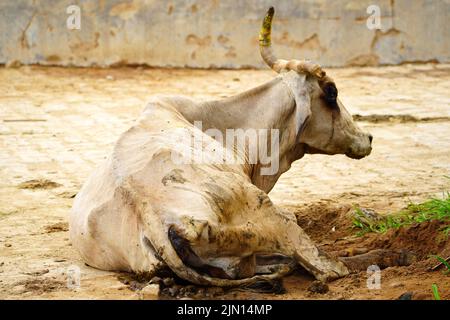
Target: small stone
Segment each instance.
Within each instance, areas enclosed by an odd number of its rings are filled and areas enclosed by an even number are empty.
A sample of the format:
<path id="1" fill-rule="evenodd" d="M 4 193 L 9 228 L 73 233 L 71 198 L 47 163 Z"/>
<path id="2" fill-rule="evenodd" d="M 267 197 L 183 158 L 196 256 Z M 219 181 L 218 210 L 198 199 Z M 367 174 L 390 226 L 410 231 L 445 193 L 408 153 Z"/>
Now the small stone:
<path id="1" fill-rule="evenodd" d="M 8 243 L 7 244 L 6 242 L 5 247 L 12 247 L 12 244 Z"/>
<path id="2" fill-rule="evenodd" d="M 325 294 L 326 293 L 329 291 L 329 288 L 327 284 L 317 280 L 313 282 L 312 282 L 310 286 L 308 287 L 308 291 L 312 292 L 313 293 Z"/>
<path id="3" fill-rule="evenodd" d="M 184 294 L 185 296 L 189 296 L 193 295 L 197 292 L 197 288 L 196 287 L 192 285 L 189 285 L 184 287 Z"/>
<path id="4" fill-rule="evenodd" d="M 168 291 L 169 295 L 173 297 L 176 297 L 178 295 L 179 289 L 179 288 L 175 286 L 168 289 Z"/>
<path id="5" fill-rule="evenodd" d="M 108 80 L 114 80 L 114 77 L 111 75 L 107 75 L 106 78 Z"/>
<path id="6" fill-rule="evenodd" d="M 140 300 L 153 300 L 158 299 L 160 288 L 158 284 L 150 284 L 141 289 L 139 293 Z"/>
<path id="7" fill-rule="evenodd" d="M 162 280 L 163 281 L 160 277 L 156 276 L 152 278 L 149 283 L 152 284 L 161 284 Z"/>
<path id="8" fill-rule="evenodd" d="M 203 288 L 199 288 L 195 294 L 192 296 L 197 299 L 201 299 L 205 297 L 205 290 Z"/>
<path id="9" fill-rule="evenodd" d="M 401 295 L 400 296 L 398 299 L 399 300 L 412 300 L 413 293 L 411 292 L 406 292 Z"/>
<path id="10" fill-rule="evenodd" d="M 163 282 L 164 286 L 169 287 L 175 284 L 175 282 L 173 278 L 167 278 L 163 279 Z"/>
<path id="11" fill-rule="evenodd" d="M 138 281 L 132 280 L 131 280 L 129 284 L 129 289 L 133 291 L 139 291 L 143 289 L 146 285 L 145 283 L 142 283 Z"/>
<path id="12" fill-rule="evenodd" d="M 414 292 L 412 298 L 412 300 L 431 300 L 432 298 L 432 294 L 430 293 L 426 293 Z"/>

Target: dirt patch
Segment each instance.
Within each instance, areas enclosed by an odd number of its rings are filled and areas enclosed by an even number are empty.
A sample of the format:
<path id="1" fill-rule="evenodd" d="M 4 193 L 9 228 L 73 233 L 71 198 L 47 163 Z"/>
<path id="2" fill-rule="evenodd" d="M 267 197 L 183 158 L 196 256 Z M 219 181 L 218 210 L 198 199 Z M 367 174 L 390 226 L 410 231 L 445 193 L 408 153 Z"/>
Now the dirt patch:
<path id="1" fill-rule="evenodd" d="M 370 115 L 366 115 L 354 114 L 352 118 L 356 121 L 362 121 L 374 123 L 393 122 L 405 123 L 410 122 L 427 122 L 446 121 L 450 121 L 450 117 L 425 117 L 421 118 L 415 117 L 411 115 L 406 114 L 394 115 L 385 115 L 387 114 L 380 115 L 374 114 Z"/>
<path id="2" fill-rule="evenodd" d="M 63 290 L 63 289 L 67 288 L 66 282 L 61 281 L 49 278 L 35 278 L 17 282 L 15 287 L 17 291 L 21 291 L 23 293 L 31 292 L 32 294 L 39 295 L 46 293 Z"/>
<path id="3" fill-rule="evenodd" d="M 56 188 L 61 186 L 61 184 L 45 179 L 32 179 L 34 180 L 30 180 L 20 183 L 17 187 L 21 189 L 33 189 L 31 190 L 38 189 L 51 189 Z"/>
<path id="4" fill-rule="evenodd" d="M 296 215 L 298 223 L 319 246 L 330 252 L 339 252 L 345 250 L 349 250 L 355 254 L 363 253 L 363 248 L 367 250 L 380 249 L 406 249 L 414 253 L 417 257 L 418 261 L 427 260 L 430 255 L 445 255 L 444 250 L 450 249 L 450 238 L 442 232 L 443 228 L 448 226 L 448 222 L 439 220 L 423 222 L 401 227 L 397 229 L 391 229 L 382 234 L 376 233 L 367 233 L 361 236 L 357 236 L 357 229 L 353 228 L 352 221 L 354 210 L 352 205 L 348 204 L 329 204 L 322 202 L 308 204 L 295 209 L 291 208 Z"/>
<path id="5" fill-rule="evenodd" d="M 428 259 L 429 255 L 442 254 L 442 251 L 450 246 L 450 239 L 442 233 L 442 228 L 449 224 L 446 222 L 435 220 L 396 229 L 392 229 L 381 235 L 368 235 L 362 239 L 362 243 L 367 247 L 373 249 L 377 248 L 394 249 L 406 249 L 415 253 L 419 261 Z"/>
<path id="6" fill-rule="evenodd" d="M 77 194 L 77 192 L 74 192 L 67 191 L 63 192 L 57 195 L 60 197 L 63 198 L 71 199 L 75 198 L 75 197 Z"/>
<path id="7" fill-rule="evenodd" d="M 320 201 L 309 204 L 305 204 L 297 207 L 286 207 L 296 215 L 298 223 L 314 241 L 322 245 L 336 242 L 341 239 L 347 239 L 348 237 L 352 237 L 351 230 L 351 217 L 353 210 L 353 206 L 350 204 L 336 204 L 323 201 Z"/>
<path id="8" fill-rule="evenodd" d="M 53 224 L 45 227 L 45 232 L 48 233 L 61 232 L 65 232 L 69 230 L 69 227 L 67 222 L 60 222 Z"/>
<path id="9" fill-rule="evenodd" d="M 43 269 L 45 270 L 41 270 L 32 272 L 27 272 L 23 274 L 34 276 L 41 276 L 45 274 L 49 273 L 49 269 Z"/>

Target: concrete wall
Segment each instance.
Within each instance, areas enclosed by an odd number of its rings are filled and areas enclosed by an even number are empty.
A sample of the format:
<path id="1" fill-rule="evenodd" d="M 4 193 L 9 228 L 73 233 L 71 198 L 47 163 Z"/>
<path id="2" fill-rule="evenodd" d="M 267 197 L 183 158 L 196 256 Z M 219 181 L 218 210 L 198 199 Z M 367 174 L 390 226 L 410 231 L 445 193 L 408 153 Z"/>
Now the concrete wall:
<path id="1" fill-rule="evenodd" d="M 273 31 L 273 44 L 278 56 L 285 58 L 309 58 L 327 66 L 392 64 L 414 61 L 450 62 L 450 0 L 255 0 L 251 1 L 199 0 L 102 0 L 1 0 L 0 5 L 0 63 L 10 63 L 90 66 L 94 65 L 107 66 L 125 64 L 145 64 L 153 66 L 200 67 L 204 68 L 215 67 L 237 68 L 244 67 L 263 67 L 258 50 L 258 33 L 263 16 L 269 5 L 274 5 L 276 10 Z M 369 30 L 365 24 L 369 15 L 365 10 L 374 3 L 381 8 L 381 30 Z M 66 12 L 67 7 L 74 4 L 81 8 L 81 30 L 69 30 L 65 24 L 69 16 Z"/>

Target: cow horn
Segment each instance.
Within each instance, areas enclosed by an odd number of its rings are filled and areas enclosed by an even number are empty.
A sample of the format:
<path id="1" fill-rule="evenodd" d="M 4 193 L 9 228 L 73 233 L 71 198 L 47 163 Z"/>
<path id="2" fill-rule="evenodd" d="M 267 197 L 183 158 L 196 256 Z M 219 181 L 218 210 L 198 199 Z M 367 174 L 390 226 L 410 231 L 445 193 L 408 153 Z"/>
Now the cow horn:
<path id="1" fill-rule="evenodd" d="M 325 70 L 324 72 L 319 65 L 312 63 L 308 61 L 298 60 L 291 60 L 289 61 L 281 59 L 277 59 L 274 54 L 271 44 L 271 30 L 273 17 L 275 11 L 273 7 L 270 7 L 265 16 L 262 25 L 259 36 L 259 44 L 261 57 L 262 57 L 266 64 L 278 73 L 284 70 L 294 70 L 301 73 L 307 73 L 315 76 L 320 79 L 326 76 Z"/>
<path id="2" fill-rule="evenodd" d="M 265 16 L 262 25 L 259 36 L 259 42 L 260 52 L 261 56 L 265 62 L 269 67 L 273 68 L 277 60 L 273 52 L 271 45 L 271 29 L 273 16 L 275 11 L 273 7 L 270 7 Z"/>

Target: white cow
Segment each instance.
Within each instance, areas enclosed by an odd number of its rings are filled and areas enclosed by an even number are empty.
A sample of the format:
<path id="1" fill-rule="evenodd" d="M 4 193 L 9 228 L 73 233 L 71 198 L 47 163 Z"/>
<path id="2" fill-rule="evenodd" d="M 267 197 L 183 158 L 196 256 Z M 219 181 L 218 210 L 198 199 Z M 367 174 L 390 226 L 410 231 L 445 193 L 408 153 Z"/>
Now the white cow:
<path id="1" fill-rule="evenodd" d="M 151 100 L 139 120 L 129 130 L 122 134 L 109 158 L 95 170 L 76 197 L 70 216 L 70 235 L 73 246 L 77 248 L 86 263 L 100 269 L 152 273 L 163 267 L 169 267 L 180 277 L 194 283 L 227 286 L 248 283 L 260 278 L 270 279 L 282 276 L 298 263 L 319 279 L 324 281 L 348 274 L 349 270 L 344 264 L 321 253 L 297 223 L 293 215 L 274 205 L 267 195 L 281 174 L 306 153 L 345 154 L 353 158 L 361 158 L 370 154 L 372 137 L 358 128 L 345 108 L 337 98 L 336 86 L 317 65 L 299 61 L 275 60 L 270 48 L 270 28 L 273 12 L 271 8 L 264 21 L 261 36 L 261 52 L 264 60 L 280 74 L 270 82 L 236 96 L 222 100 L 197 103 L 185 97 L 157 97 Z M 278 130 L 279 136 L 279 168 L 273 175 L 262 175 L 262 168 L 271 166 L 258 157 L 249 162 L 250 147 L 244 151 L 226 147 L 193 125 L 195 121 L 202 121 L 203 130 L 214 128 L 223 133 L 229 128 Z M 178 157 L 186 151 L 204 156 L 203 160 L 213 160 L 213 151 L 237 157 L 239 163 L 220 163 L 209 161 L 181 163 Z M 201 137 L 201 143 L 189 143 L 192 137 Z M 274 146 L 273 139 L 265 145 L 269 149 Z"/>

